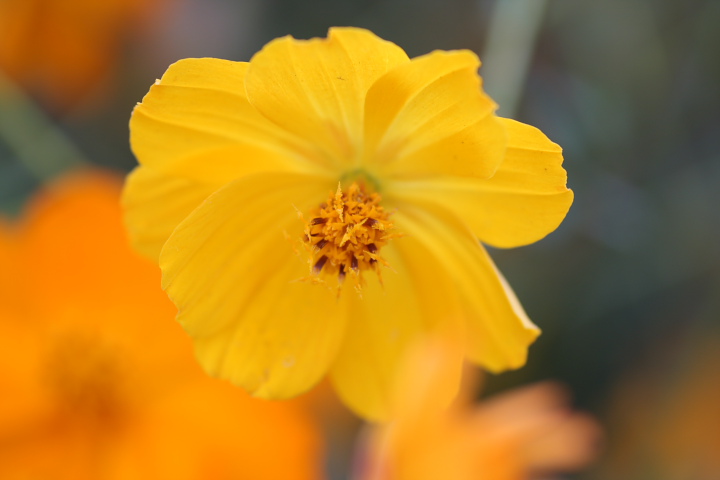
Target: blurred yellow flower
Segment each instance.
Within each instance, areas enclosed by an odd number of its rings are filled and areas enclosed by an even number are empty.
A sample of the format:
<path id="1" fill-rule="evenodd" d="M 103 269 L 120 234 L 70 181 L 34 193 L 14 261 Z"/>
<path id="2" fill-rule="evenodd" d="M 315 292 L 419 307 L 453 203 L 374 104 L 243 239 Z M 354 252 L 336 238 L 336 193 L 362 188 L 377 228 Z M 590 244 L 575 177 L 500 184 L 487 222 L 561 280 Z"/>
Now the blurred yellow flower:
<path id="1" fill-rule="evenodd" d="M 570 411 L 566 396 L 560 386 L 547 382 L 525 387 L 495 396 L 473 407 L 467 398 L 459 399 L 448 408 L 448 399 L 442 393 L 444 383 L 457 381 L 459 374 L 456 349 L 449 343 L 433 341 L 421 344 L 411 350 L 408 360 L 399 371 L 392 421 L 388 425 L 372 429 L 364 438 L 354 476 L 356 480 L 517 480 L 544 478 L 548 473 L 575 470 L 584 466 L 595 456 L 600 434 L 598 425 L 588 415 Z"/>
<path id="2" fill-rule="evenodd" d="M 175 309 L 160 289 L 156 266 L 134 254 L 126 244 L 119 205 L 120 180 L 103 174 L 89 173 L 67 178 L 39 196 L 19 225 L 0 224 L 0 341 L 0 390 L 4 391 L 0 409 L 0 479 L 9 480 L 42 478 L 60 480 L 158 479 L 319 479 L 318 435 L 307 419 L 292 405 L 255 400 L 229 384 L 207 377 L 194 361 L 189 340 L 173 320 Z"/>
<path id="3" fill-rule="evenodd" d="M 271 41 L 247 63 L 212 59 L 186 59 L 173 64 L 134 110 L 131 122 L 131 146 L 141 165 L 129 176 L 123 196 L 128 228 L 135 247 L 161 264 L 164 288 L 179 309 L 178 319 L 193 338 L 198 359 L 209 373 L 232 381 L 260 398 L 287 398 L 307 390 L 328 372 L 341 398 L 363 417 L 380 418 L 386 413 L 392 373 L 407 344 L 420 334 L 440 329 L 466 331 L 466 356 L 493 371 L 523 366 L 528 346 L 539 334 L 478 240 L 500 247 L 514 247 L 539 240 L 559 226 L 571 203 L 560 148 L 534 127 L 494 116 L 495 104 L 481 89 L 478 58 L 471 51 L 438 51 L 410 60 L 401 48 L 359 28 L 333 28 L 326 39 L 300 41 L 287 36 Z"/>

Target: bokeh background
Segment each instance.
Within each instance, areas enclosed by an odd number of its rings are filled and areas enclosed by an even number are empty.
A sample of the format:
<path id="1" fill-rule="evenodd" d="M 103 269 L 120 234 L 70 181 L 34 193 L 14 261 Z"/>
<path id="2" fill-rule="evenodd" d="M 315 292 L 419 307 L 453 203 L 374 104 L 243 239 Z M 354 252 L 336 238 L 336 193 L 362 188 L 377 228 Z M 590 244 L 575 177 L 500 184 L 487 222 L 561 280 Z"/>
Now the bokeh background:
<path id="1" fill-rule="evenodd" d="M 269 40 L 289 33 L 299 39 L 325 35 L 330 25 L 364 26 L 416 56 L 437 49 L 471 49 L 481 56 L 486 89 L 500 105 L 499 113 L 536 126 L 564 148 L 565 164 L 576 199 L 564 224 L 547 238 L 529 247 L 491 252 L 535 322 L 544 329 L 523 369 L 487 379 L 487 394 L 545 378 L 559 379 L 572 389 L 577 405 L 598 415 L 607 430 L 605 454 L 581 478 L 707 478 L 689 466 L 698 450 L 720 454 L 719 441 L 720 319 L 720 2 L 713 0 L 201 0 L 112 0 L 98 7 L 90 0 L 0 0 L 0 210 L 5 217 L 16 217 L 31 194 L 45 182 L 76 167 L 89 164 L 126 172 L 136 164 L 128 146 L 128 121 L 131 110 L 170 63 L 185 57 L 216 57 L 246 61 Z"/>

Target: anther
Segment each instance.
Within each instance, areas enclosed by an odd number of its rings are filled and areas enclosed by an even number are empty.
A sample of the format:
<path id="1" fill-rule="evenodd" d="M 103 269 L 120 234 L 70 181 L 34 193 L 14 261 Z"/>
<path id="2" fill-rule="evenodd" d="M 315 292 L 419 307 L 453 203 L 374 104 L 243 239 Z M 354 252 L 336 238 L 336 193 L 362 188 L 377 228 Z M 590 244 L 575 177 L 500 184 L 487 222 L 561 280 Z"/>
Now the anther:
<path id="1" fill-rule="evenodd" d="M 341 264 L 339 268 L 338 279 L 338 280 L 341 285 L 344 281 L 346 276 L 344 263 L 342 266 Z"/>
<path id="2" fill-rule="evenodd" d="M 310 263 L 311 276 L 319 277 L 312 280 L 322 282 L 324 277 L 335 276 L 340 288 L 350 272 L 355 288 L 358 292 L 364 283 L 363 272 L 372 270 L 380 277 L 378 264 L 387 265 L 386 261 L 380 256 L 380 251 L 393 238 L 401 236 L 394 232 L 389 212 L 385 211 L 381 203 L 381 197 L 378 193 L 367 191 L 364 184 L 352 183 L 344 189 L 340 184 L 335 192 L 330 192 L 327 200 L 308 213 L 303 239 L 307 250 L 311 256 Z"/>
<path id="3" fill-rule="evenodd" d="M 327 256 L 323 255 L 323 256 L 319 258 L 313 267 L 313 273 L 317 275 L 320 274 L 321 271 L 326 262 L 327 262 L 328 258 Z"/>

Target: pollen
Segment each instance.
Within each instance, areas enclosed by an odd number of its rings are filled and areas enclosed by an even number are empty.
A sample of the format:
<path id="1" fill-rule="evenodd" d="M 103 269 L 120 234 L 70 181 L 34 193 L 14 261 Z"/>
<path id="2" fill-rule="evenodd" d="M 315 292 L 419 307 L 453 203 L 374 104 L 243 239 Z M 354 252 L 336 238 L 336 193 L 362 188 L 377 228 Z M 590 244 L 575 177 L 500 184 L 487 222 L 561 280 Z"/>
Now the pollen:
<path id="1" fill-rule="evenodd" d="M 362 275 L 369 270 L 374 271 L 382 284 L 380 267 L 389 265 L 379 252 L 391 239 L 400 236 L 393 231 L 394 225 L 390 220 L 390 214 L 381 204 L 381 195 L 375 192 L 369 192 L 364 183 L 353 182 L 344 191 L 340 185 L 335 193 L 330 193 L 328 199 L 317 208 L 311 211 L 305 226 L 303 241 L 310 256 L 311 279 L 323 281 L 333 277 L 337 278 L 338 286 L 342 286 L 348 276 L 352 279 L 355 288 L 359 291 L 364 282 Z"/>

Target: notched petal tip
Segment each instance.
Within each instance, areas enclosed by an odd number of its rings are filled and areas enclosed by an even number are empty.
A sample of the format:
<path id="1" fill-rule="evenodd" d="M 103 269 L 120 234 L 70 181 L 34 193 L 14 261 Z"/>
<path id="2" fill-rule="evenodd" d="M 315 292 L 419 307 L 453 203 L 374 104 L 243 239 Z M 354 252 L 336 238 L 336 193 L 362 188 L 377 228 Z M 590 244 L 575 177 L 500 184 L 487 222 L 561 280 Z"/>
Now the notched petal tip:
<path id="1" fill-rule="evenodd" d="M 456 71 L 461 69 L 470 68 L 478 69 L 481 65 L 481 61 L 478 55 L 471 50 L 467 49 L 445 50 L 436 49 L 429 53 L 413 58 L 411 62 L 422 62 L 431 58 L 434 60 L 427 60 L 437 64 L 440 60 L 438 59 L 444 59 L 448 66 L 452 65 L 451 71 Z M 447 74 L 443 72 L 440 74 Z"/>
<path id="2" fill-rule="evenodd" d="M 480 62 L 476 54 L 468 50 L 438 51 L 415 58 L 407 64 L 398 66 L 380 78 L 369 90 L 365 104 L 366 111 L 365 122 L 366 162 L 384 175 L 396 178 L 410 178 L 431 175 L 445 175 L 490 178 L 501 162 L 506 146 L 503 127 L 498 124 L 494 112 L 497 106 L 482 90 L 478 69 Z"/>

